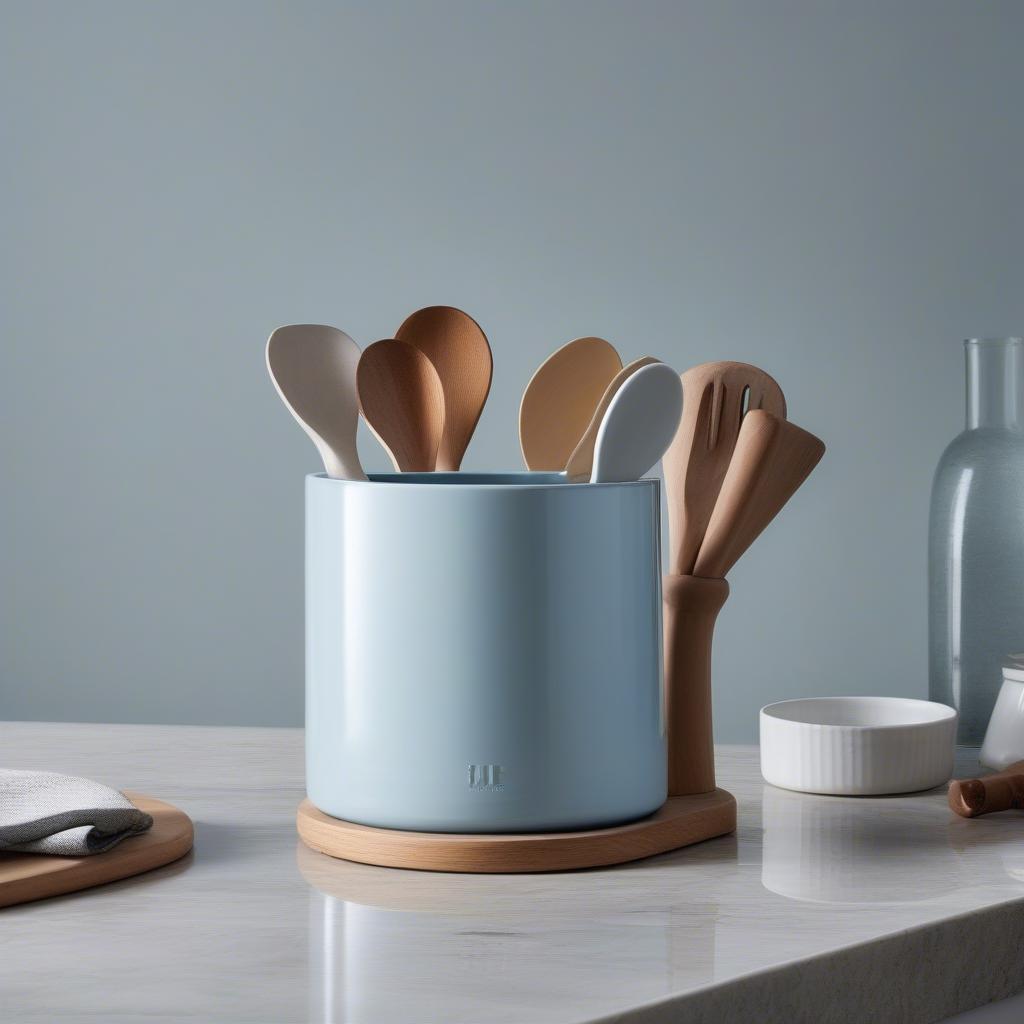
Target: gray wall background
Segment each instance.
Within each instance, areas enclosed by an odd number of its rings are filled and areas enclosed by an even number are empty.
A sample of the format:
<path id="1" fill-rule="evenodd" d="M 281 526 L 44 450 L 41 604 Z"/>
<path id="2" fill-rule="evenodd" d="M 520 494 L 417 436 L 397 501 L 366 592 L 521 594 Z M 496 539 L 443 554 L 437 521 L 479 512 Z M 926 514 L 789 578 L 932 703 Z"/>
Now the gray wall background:
<path id="1" fill-rule="evenodd" d="M 735 570 L 715 649 L 717 736 L 750 741 L 761 703 L 812 693 L 926 694 L 925 535 L 931 470 L 962 420 L 962 337 L 1024 331 L 1022 3 L 934 0 L 485 3 L 32 2 L 0 6 L 0 111 L 3 119 L 0 350 L 2 581 L 0 718 L 297 725 L 302 717 L 302 474 L 318 468 L 316 452 L 282 409 L 264 374 L 263 342 L 279 323 L 334 322 L 364 344 L 391 334 L 407 312 L 427 304 L 455 303 L 481 320 L 495 349 L 495 384 L 465 468 L 518 466 L 517 401 L 535 366 L 556 346 L 587 332 L 609 337 L 628 359 L 651 352 L 681 368 L 716 357 L 756 361 L 783 382 L 793 419 L 826 439 L 830 453 L 804 490 Z M 363 438 L 367 467 L 386 466 L 372 439 Z"/>

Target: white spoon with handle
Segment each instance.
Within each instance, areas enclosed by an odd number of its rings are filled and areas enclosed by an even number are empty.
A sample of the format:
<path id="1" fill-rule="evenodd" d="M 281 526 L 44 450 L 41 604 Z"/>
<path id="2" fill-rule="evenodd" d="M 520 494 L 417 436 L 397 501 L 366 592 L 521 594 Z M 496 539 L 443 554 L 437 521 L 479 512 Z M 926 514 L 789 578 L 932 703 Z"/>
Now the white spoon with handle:
<path id="1" fill-rule="evenodd" d="M 328 476 L 341 479 L 367 480 L 357 453 L 356 440 L 359 412 L 356 372 L 361 352 L 352 338 L 338 328 L 322 325 L 289 325 L 276 329 L 268 340 L 266 351 L 267 367 L 274 385 L 283 402 L 318 449 Z"/>
<path id="2" fill-rule="evenodd" d="M 640 368 L 627 379 L 615 394 L 608 406 L 598 431 L 594 449 L 593 467 L 590 479 L 592 483 L 637 481 L 659 461 L 673 439 L 681 418 L 683 403 L 682 384 L 678 374 L 665 363 L 654 362 Z"/>

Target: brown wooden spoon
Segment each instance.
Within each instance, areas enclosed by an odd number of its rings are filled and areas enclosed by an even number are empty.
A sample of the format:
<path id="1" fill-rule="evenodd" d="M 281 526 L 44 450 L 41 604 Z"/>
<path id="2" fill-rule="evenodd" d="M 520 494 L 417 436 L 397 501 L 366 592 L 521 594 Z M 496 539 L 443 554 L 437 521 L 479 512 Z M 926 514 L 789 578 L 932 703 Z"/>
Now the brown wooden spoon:
<path id="1" fill-rule="evenodd" d="M 423 352 L 434 366 L 440 379 L 444 395 L 444 427 L 437 455 L 436 468 L 447 471 L 458 471 L 490 390 L 493 368 L 492 354 L 485 334 L 476 322 L 464 312 L 449 306 L 434 306 L 422 309 L 410 315 L 396 332 L 396 339 L 410 343 Z"/>
<path id="2" fill-rule="evenodd" d="M 445 405 L 441 381 L 432 363 L 422 351 L 404 341 L 388 339 L 376 342 L 362 352 L 356 371 L 356 380 L 361 411 L 369 427 L 387 451 L 396 469 L 401 472 L 433 471 L 445 423 Z"/>

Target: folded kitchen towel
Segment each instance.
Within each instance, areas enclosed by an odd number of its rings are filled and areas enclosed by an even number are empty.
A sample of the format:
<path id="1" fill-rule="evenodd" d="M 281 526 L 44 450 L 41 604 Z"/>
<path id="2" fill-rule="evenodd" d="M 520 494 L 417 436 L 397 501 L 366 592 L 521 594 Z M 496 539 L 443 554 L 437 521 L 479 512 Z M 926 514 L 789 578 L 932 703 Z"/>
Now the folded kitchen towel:
<path id="1" fill-rule="evenodd" d="M 122 793 L 101 784 L 82 778 L 46 772 L 0 769 L 0 851 L 51 854 L 77 857 L 105 852 L 129 836 L 144 832 L 152 826 L 152 817 L 136 808 Z"/>

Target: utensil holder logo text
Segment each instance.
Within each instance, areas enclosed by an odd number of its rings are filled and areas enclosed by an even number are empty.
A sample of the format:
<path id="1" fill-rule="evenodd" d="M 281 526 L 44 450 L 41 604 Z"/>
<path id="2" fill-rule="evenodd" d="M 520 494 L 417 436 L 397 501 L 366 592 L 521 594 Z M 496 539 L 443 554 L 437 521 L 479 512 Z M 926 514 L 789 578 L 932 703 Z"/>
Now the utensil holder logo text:
<path id="1" fill-rule="evenodd" d="M 469 764 L 468 769 L 468 783 L 471 790 L 498 792 L 504 789 L 501 779 L 503 770 L 501 765 L 493 764 Z"/>

